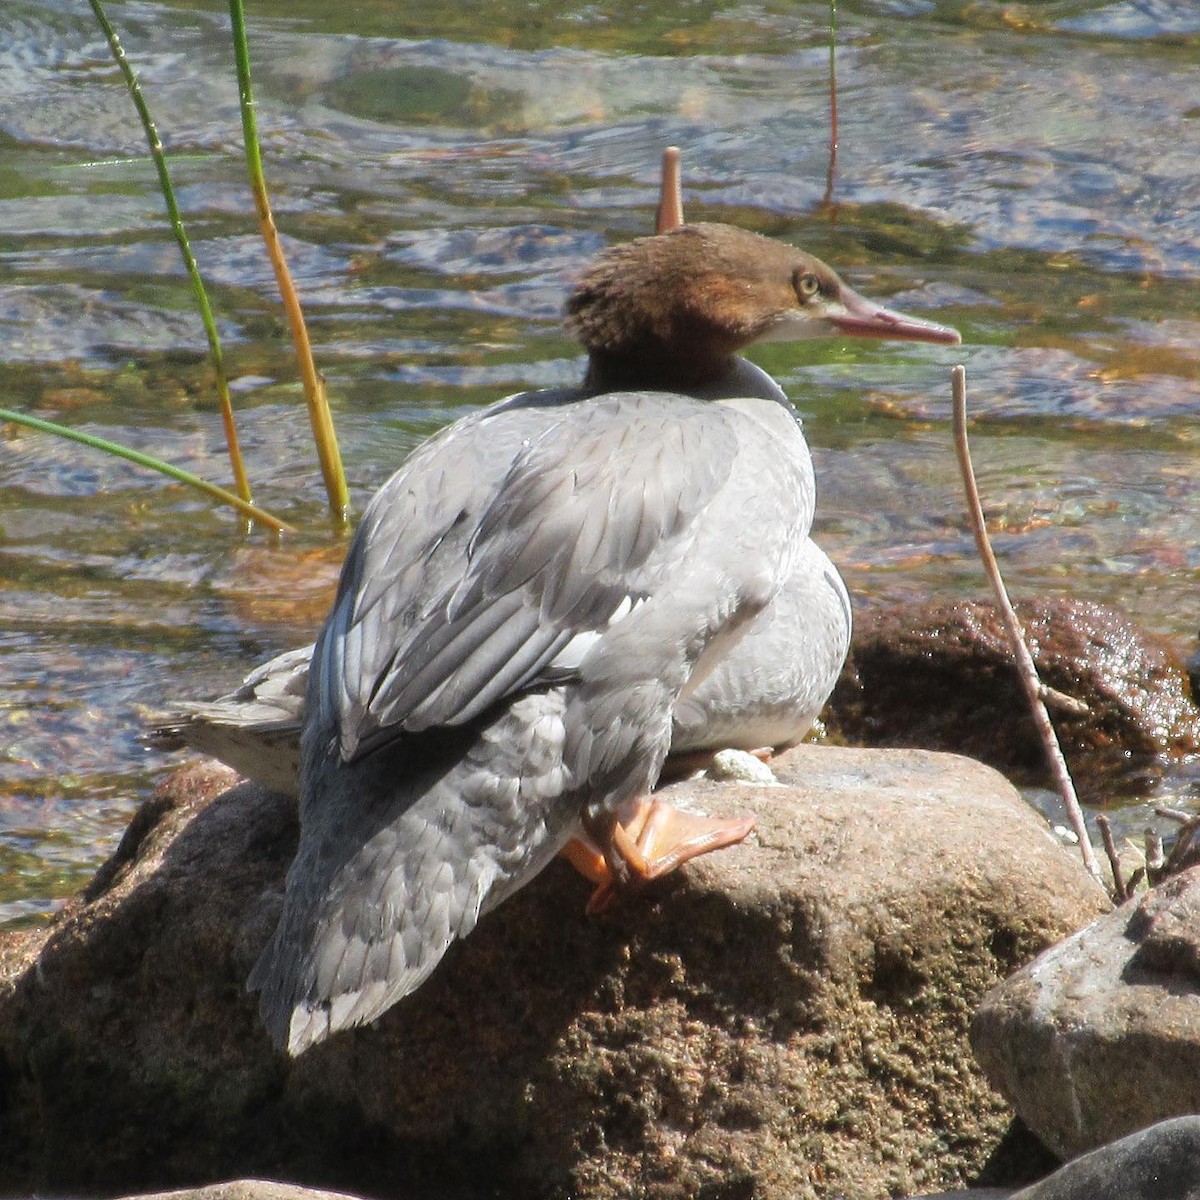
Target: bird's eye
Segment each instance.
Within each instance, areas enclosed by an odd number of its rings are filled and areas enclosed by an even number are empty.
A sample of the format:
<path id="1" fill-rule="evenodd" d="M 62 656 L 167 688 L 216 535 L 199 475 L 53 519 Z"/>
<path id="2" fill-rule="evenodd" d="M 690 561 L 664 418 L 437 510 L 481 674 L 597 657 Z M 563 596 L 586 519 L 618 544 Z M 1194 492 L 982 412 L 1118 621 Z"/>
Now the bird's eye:
<path id="1" fill-rule="evenodd" d="M 817 295 L 820 290 L 820 283 L 816 275 L 809 272 L 797 273 L 795 280 L 795 290 L 800 301 L 806 301 Z"/>

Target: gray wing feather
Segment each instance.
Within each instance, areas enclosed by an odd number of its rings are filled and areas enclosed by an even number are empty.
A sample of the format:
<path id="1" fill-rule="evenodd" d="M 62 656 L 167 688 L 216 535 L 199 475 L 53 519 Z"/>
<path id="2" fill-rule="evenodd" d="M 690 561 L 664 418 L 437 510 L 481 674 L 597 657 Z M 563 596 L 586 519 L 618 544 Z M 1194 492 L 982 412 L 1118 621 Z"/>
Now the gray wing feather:
<path id="1" fill-rule="evenodd" d="M 353 764 L 308 763 L 310 784 L 320 796 L 319 822 L 306 832 L 289 875 L 287 901 L 277 929 L 251 974 L 249 988 L 260 991 L 263 1018 L 276 1043 L 295 1055 L 336 1030 L 370 1021 L 425 980 L 453 941 L 470 933 L 480 916 L 538 873 L 569 837 L 575 814 L 563 810 L 563 699 L 560 692 L 524 697 L 479 730 L 450 731 L 438 747 L 400 743 Z"/>
<path id="2" fill-rule="evenodd" d="M 299 731 L 303 719 L 304 701 L 313 646 L 306 646 L 280 655 L 255 669 L 233 692 L 214 701 L 183 703 L 160 719 L 145 740 L 157 749 L 173 750 L 189 746 L 217 758 L 271 790 L 296 796 L 299 764 Z"/>
<path id="3" fill-rule="evenodd" d="M 450 425 L 418 447 L 399 471 L 379 490 L 365 513 L 348 552 L 335 602 L 314 659 L 323 683 L 305 699 L 310 711 L 315 703 L 320 723 L 336 731 L 346 760 L 356 754 L 358 734 L 368 735 L 377 725 L 367 710 L 377 681 L 385 677 L 406 636 L 457 585 L 468 540 L 476 522 L 522 445 L 557 421 L 578 399 L 577 391 L 568 389 L 516 395 Z"/>
<path id="4" fill-rule="evenodd" d="M 567 407 L 519 447 L 502 476 L 478 467 L 496 448 L 493 429 L 481 421 L 421 455 L 386 485 L 351 547 L 340 596 L 317 650 L 325 711 L 334 719 L 345 762 L 402 733 L 469 722 L 506 695 L 534 684 L 575 633 L 604 626 L 625 597 L 650 594 L 687 554 L 696 518 L 727 478 L 737 446 L 721 409 L 664 395 L 638 394 L 597 399 Z M 452 452 L 468 482 L 443 471 L 439 453 Z M 400 494 L 407 524 L 395 526 L 389 494 Z M 418 511 L 410 501 L 418 493 L 429 497 L 427 509 Z"/>

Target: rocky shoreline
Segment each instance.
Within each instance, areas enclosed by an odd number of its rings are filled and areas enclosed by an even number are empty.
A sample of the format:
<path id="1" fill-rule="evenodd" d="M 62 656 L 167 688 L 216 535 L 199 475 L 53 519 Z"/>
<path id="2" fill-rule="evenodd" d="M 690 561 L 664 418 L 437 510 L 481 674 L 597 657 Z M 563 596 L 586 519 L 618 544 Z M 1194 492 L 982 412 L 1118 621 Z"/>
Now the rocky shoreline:
<path id="1" fill-rule="evenodd" d="M 374 1194 L 480 1194 L 598 1197 L 754 1194 L 763 1197 L 913 1194 L 977 1176 L 1002 1151 L 1012 1114 L 972 1062 L 967 1029 L 980 997 L 1035 954 L 1109 908 L 1106 896 L 1001 776 L 973 761 L 943 755 L 804 746 L 776 760 L 777 787 L 687 781 L 671 786 L 672 798 L 718 814 L 753 813 L 759 826 L 747 845 L 696 863 L 598 920 L 583 915 L 588 886 L 560 863 L 490 916 L 421 990 L 372 1027 L 336 1037 L 292 1063 L 273 1054 L 243 981 L 272 925 L 296 832 L 293 806 L 212 766 L 185 770 L 140 813 L 116 859 L 50 929 L 0 941 L 0 1065 L 6 1118 L 0 1130 L 0 1192 L 109 1192 L 259 1174 Z"/>
<path id="2" fill-rule="evenodd" d="M 685 780 L 669 786 L 674 800 L 720 815 L 754 814 L 758 829 L 745 845 L 692 864 L 596 919 L 583 916 L 588 886 L 560 863 L 486 919 L 421 990 L 371 1027 L 340 1035 L 293 1062 L 272 1053 L 243 980 L 274 923 L 296 835 L 295 805 L 212 765 L 184 768 L 136 814 L 116 855 L 47 928 L 0 934 L 0 1195 L 118 1195 L 236 1179 L 204 1193 L 205 1200 L 283 1200 L 316 1195 L 253 1177 L 383 1197 L 789 1198 L 923 1196 L 978 1184 L 973 1200 L 1178 1200 L 1200 1196 L 1200 1119 L 1161 1123 L 1014 1194 L 1053 1168 L 1053 1154 L 1069 1159 L 1169 1117 L 1200 1111 L 1199 866 L 1117 908 L 1001 775 L 971 759 L 926 752 L 802 745 L 773 762 L 779 786 Z M 1183 753 L 1186 737 L 1161 737 L 1159 754 Z"/>

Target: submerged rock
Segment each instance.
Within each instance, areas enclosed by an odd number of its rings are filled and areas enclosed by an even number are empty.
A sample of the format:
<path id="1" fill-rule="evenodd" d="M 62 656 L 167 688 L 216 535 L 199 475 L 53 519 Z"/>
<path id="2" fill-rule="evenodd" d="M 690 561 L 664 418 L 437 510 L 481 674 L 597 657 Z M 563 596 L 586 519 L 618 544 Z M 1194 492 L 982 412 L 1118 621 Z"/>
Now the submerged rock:
<path id="1" fill-rule="evenodd" d="M 985 997 L 972 1027 L 972 1041 L 984 1070 L 1040 1139 L 1060 1157 L 1072 1157 L 1166 1118 L 1200 1111 L 1200 867 L 1194 867 L 1100 919 L 1048 951 Z"/>
<path id="2" fill-rule="evenodd" d="M 994 1153 L 1012 1116 L 973 1064 L 965 1033 L 978 997 L 1022 962 L 1108 907 L 1103 894 L 1004 780 L 980 764 L 944 755 L 801 747 L 774 762 L 783 787 L 687 781 L 671 786 L 672 797 L 716 813 L 754 813 L 759 827 L 748 843 L 697 862 L 592 920 L 582 913 L 590 887 L 560 862 L 485 920 L 423 987 L 371 1027 L 336 1036 L 293 1062 L 273 1054 L 243 980 L 278 916 L 283 876 L 296 841 L 294 804 L 211 768 L 185 770 L 137 815 L 117 855 L 47 930 L 0 938 L 0 1191 L 126 1191 L 254 1174 L 394 1196 L 647 1197 L 880 1197 L 950 1186 L 976 1174 Z"/>
<path id="3" fill-rule="evenodd" d="M 856 744 L 951 750 L 976 757 L 1022 783 L 1053 785 L 1015 667 L 1007 636 L 995 605 L 978 602 L 873 609 L 859 615 L 849 659 L 824 715 L 830 731 Z M 1120 612 L 1107 606 L 1068 599 L 1039 599 L 1016 605 L 1042 682 L 1089 705 L 1085 715 L 1051 709 L 1051 716 L 1080 797 L 1087 800 L 1146 789 L 1170 763 L 1200 753 L 1200 718 L 1184 663 L 1168 644 L 1146 633 Z"/>

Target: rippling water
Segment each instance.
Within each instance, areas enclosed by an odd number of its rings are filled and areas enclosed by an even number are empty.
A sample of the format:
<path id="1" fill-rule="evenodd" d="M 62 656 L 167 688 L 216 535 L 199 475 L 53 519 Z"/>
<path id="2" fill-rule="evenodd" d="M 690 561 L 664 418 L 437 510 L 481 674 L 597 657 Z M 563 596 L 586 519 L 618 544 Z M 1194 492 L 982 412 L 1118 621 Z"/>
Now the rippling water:
<path id="1" fill-rule="evenodd" d="M 414 443 L 460 411 L 516 389 L 573 380 L 580 362 L 556 321 L 570 274 L 605 243 L 649 231 L 662 146 L 685 146 L 686 211 L 794 240 L 833 262 L 864 292 L 961 327 L 962 349 L 839 343 L 770 347 L 755 356 L 782 381 L 804 414 L 821 484 L 821 538 L 860 600 L 982 595 L 949 441 L 947 366 L 964 360 L 971 383 L 977 468 L 1012 590 L 1106 599 L 1187 648 L 1196 631 L 1200 345 L 1200 7 L 1191 0 L 861 0 L 839 4 L 840 150 L 832 205 L 823 203 L 828 163 L 827 6 L 821 2 L 423 5 L 377 0 L 346 6 L 254 1 L 249 12 L 261 130 L 276 213 L 306 305 L 359 507 Z M 42 914 L 75 888 L 112 846 L 132 808 L 172 764 L 136 744 L 147 707 L 229 686 L 255 661 L 312 633 L 336 559 L 277 301 L 247 199 L 225 5 L 135 2 L 111 7 L 172 158 L 176 185 L 225 340 L 256 499 L 306 530 L 280 548 L 162 479 L 43 435 L 0 429 L 0 922 Z M 203 338 L 129 99 L 85 7 L 72 0 L 6 0 L 0 11 L 0 402 L 136 445 L 219 481 L 228 475 Z"/>

